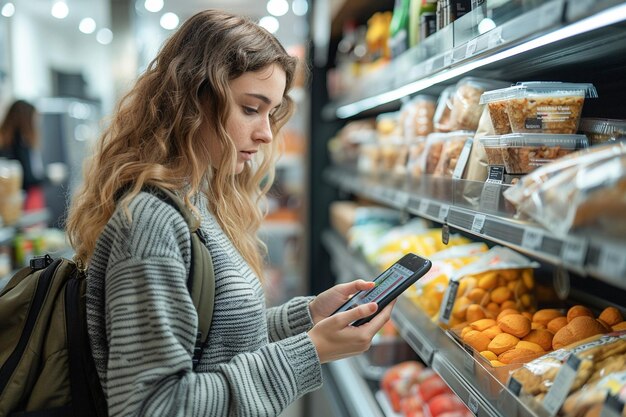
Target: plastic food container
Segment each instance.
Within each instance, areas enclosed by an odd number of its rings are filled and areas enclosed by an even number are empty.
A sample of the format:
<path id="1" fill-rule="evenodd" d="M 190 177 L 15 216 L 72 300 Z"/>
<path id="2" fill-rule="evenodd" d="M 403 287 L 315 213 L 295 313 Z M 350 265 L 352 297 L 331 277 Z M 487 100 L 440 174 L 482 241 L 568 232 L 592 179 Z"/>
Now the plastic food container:
<path id="1" fill-rule="evenodd" d="M 587 135 L 592 145 L 600 144 L 611 141 L 626 140 L 626 120 L 594 118 L 583 118 L 581 121 L 579 131 Z"/>
<path id="2" fill-rule="evenodd" d="M 451 113 L 453 97 L 456 90 L 456 85 L 452 85 L 444 89 L 439 97 L 433 118 L 434 126 L 436 132 L 448 132 L 453 130 L 450 117 Z"/>
<path id="3" fill-rule="evenodd" d="M 452 127 L 456 130 L 476 130 L 483 110 L 483 105 L 480 104 L 480 99 L 483 93 L 487 90 L 492 90 L 508 86 L 510 83 L 506 82 L 494 81 L 471 77 L 465 77 L 457 83 L 456 90 L 452 102 L 452 106 L 450 118 Z"/>
<path id="4" fill-rule="evenodd" d="M 426 145 L 426 137 L 422 137 L 416 139 L 413 143 L 409 145 L 409 152 L 407 166 L 408 172 L 412 178 L 419 178 L 423 174 L 424 168 L 424 153 Z"/>
<path id="5" fill-rule="evenodd" d="M 506 101 L 506 110 L 508 114 L 512 132 L 517 133 L 538 133 L 573 134 L 577 132 L 583 106 L 585 98 L 597 97 L 597 93 L 593 84 L 583 83 L 535 82 L 518 83 L 518 88 L 512 90 L 512 94 Z"/>
<path id="6" fill-rule="evenodd" d="M 424 160 L 423 165 L 423 173 L 428 175 L 432 175 L 435 171 L 442 153 L 444 143 L 448 135 L 444 133 L 434 133 L 427 136 L 425 149 L 423 155 Z"/>
<path id="7" fill-rule="evenodd" d="M 511 127 L 508 114 L 507 113 L 507 101 L 521 88 L 518 86 L 511 87 L 488 91 L 483 93 L 480 99 L 480 104 L 486 104 L 494 130 L 494 134 L 501 135 L 511 133 Z"/>
<path id="8" fill-rule="evenodd" d="M 452 178 L 456 168 L 459 163 L 465 164 L 468 161 L 466 157 L 464 161 L 460 161 L 461 154 L 467 140 L 473 138 L 475 132 L 469 131 L 456 131 L 446 135 L 441 151 L 440 157 L 433 173 L 436 176 Z M 464 166 L 459 168 L 459 169 L 463 170 Z"/>
<path id="9" fill-rule="evenodd" d="M 502 146 L 500 142 L 500 136 L 485 136 L 479 139 L 484 148 L 487 157 L 487 161 L 489 165 L 504 165 L 503 152 Z"/>
<path id="10" fill-rule="evenodd" d="M 512 133 L 512 134 L 501 136 L 500 141 L 502 148 L 502 155 L 505 168 L 508 174 L 525 174 L 545 164 L 574 152 L 575 150 L 588 147 L 588 138 L 584 135 L 565 135 L 543 134 L 528 134 Z"/>

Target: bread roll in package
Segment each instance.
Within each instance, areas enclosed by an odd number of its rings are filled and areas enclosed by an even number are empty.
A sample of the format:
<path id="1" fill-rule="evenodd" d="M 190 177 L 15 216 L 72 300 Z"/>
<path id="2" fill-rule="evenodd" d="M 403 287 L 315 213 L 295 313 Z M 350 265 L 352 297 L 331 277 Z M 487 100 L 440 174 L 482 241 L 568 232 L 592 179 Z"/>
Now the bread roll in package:
<path id="1" fill-rule="evenodd" d="M 468 321 L 473 321 L 483 318 L 495 319 L 502 310 L 512 307 L 520 312 L 534 310 L 536 302 L 534 294 L 534 278 L 533 269 L 539 267 L 538 263 L 532 261 L 520 254 L 505 247 L 496 246 L 491 249 L 477 261 L 455 272 L 451 278 L 439 314 L 439 324 L 444 327 L 453 327 Z"/>
<path id="2" fill-rule="evenodd" d="M 597 394 L 599 390 L 605 393 L 620 387 L 624 387 L 624 372 L 626 372 L 626 332 L 622 331 L 604 335 L 597 335 L 590 338 L 580 340 L 566 348 L 556 350 L 528 363 L 511 373 L 511 378 L 515 379 L 521 386 L 520 398 L 532 405 L 536 406 L 541 405 L 555 383 L 557 376 L 561 370 L 572 356 L 576 357 L 577 368 L 571 368 L 574 373 L 568 393 L 568 397 L 564 401 L 560 415 L 573 416 L 585 416 L 587 411 L 598 399 Z M 614 380 L 620 386 L 613 385 L 607 390 L 607 378 Z"/>
<path id="3" fill-rule="evenodd" d="M 515 205 L 518 212 L 531 218 L 557 234 L 562 235 L 574 230 L 589 229 L 595 233 L 599 231 L 607 235 L 625 236 L 626 232 L 626 143 L 616 143 L 578 152 L 569 157 L 538 169 L 524 178 L 515 186 L 504 192 L 505 198 Z"/>
<path id="4" fill-rule="evenodd" d="M 433 322 L 437 322 L 442 300 L 448 286 L 449 277 L 453 275 L 455 271 L 478 260 L 482 255 L 488 251 L 487 245 L 479 242 L 456 246 L 446 249 L 436 253 L 429 258 L 433 264 L 429 272 L 406 291 L 405 294 L 408 297 L 430 317 Z"/>

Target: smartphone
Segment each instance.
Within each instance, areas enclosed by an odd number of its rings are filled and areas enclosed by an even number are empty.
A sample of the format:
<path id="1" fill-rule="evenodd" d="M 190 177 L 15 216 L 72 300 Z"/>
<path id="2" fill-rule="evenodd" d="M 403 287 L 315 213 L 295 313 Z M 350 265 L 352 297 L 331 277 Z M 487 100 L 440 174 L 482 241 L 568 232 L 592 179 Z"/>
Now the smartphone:
<path id="1" fill-rule="evenodd" d="M 427 259 L 423 258 L 411 253 L 409 253 L 398 260 L 390 267 L 382 273 L 374 280 L 375 286 L 370 290 L 358 292 L 332 314 L 347 311 L 360 305 L 375 302 L 379 305 L 376 312 L 368 317 L 360 319 L 352 323 L 353 326 L 359 326 L 370 321 L 374 317 L 386 306 L 430 270 L 432 263 Z"/>

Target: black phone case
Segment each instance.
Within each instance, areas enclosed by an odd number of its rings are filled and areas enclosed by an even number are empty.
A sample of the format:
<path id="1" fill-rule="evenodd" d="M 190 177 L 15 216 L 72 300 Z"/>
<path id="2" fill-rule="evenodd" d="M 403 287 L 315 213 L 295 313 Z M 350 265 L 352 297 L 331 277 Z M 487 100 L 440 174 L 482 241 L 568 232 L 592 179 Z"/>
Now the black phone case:
<path id="1" fill-rule="evenodd" d="M 421 267 L 412 274 L 403 284 L 392 291 L 379 302 L 377 311 L 373 314 L 367 317 L 358 320 L 352 323 L 353 326 L 359 326 L 368 322 L 372 319 L 393 300 L 399 296 L 403 292 L 407 289 L 420 278 L 428 272 L 432 265 L 431 261 L 420 257 L 417 257 L 424 261 Z"/>

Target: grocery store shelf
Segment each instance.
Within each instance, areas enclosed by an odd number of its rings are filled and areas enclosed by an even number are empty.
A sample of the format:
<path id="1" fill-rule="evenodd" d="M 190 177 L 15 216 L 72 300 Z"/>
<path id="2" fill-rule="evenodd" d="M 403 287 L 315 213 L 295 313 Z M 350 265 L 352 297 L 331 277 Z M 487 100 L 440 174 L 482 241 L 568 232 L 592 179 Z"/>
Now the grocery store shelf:
<path id="1" fill-rule="evenodd" d="M 339 392 L 341 393 L 341 398 L 347 410 L 350 417 L 386 417 L 383 412 L 372 391 L 362 376 L 359 372 L 358 367 L 353 358 L 349 358 L 331 362 L 324 365 L 330 372 Z"/>
<path id="2" fill-rule="evenodd" d="M 557 236 L 536 223 L 517 220 L 514 208 L 505 201 L 502 192 L 509 186 L 462 180 L 455 180 L 425 176 L 419 180 L 399 179 L 360 175 L 355 171 L 347 168 L 332 167 L 323 172 L 326 181 L 346 191 L 401 210 L 429 219 L 508 247 L 543 261 L 583 275 L 589 275 L 626 290 L 626 240 L 599 236 L 577 235 Z"/>
<path id="3" fill-rule="evenodd" d="M 431 321 L 429 317 L 407 297 L 401 295 L 392 313 L 392 319 L 402 336 L 422 358 L 424 362 L 435 370 L 476 416 L 505 417 L 535 417 L 534 413 L 514 396 L 504 385 L 506 375 L 497 375 L 491 370 L 487 370 L 482 361 L 475 359 L 472 353 L 450 336 L 440 327 Z M 364 262 L 360 257 L 345 258 L 345 252 L 332 252 L 333 257 L 337 257 L 347 264 L 360 264 Z M 365 264 L 360 268 L 367 268 Z"/>
<path id="4" fill-rule="evenodd" d="M 345 241 L 337 232 L 330 230 L 325 230 L 322 234 L 321 239 L 324 246 L 331 255 L 331 267 L 334 274 L 337 278 L 337 283 L 343 283 L 351 281 L 355 279 L 363 279 L 370 280 L 376 277 L 380 273 L 376 269 L 368 264 L 360 253 L 356 253 L 348 248 Z M 346 262 L 346 260 L 351 260 L 356 258 L 356 262 Z"/>
<path id="5" fill-rule="evenodd" d="M 607 61 L 624 63 L 626 47 L 626 30 L 615 30 L 616 26 L 623 27 L 626 20 L 626 3 L 614 0 L 591 1 L 587 0 L 550 0 L 533 9 L 527 10 L 517 2 L 508 2 L 518 10 L 510 10 L 502 20 L 487 15 L 483 9 L 474 10 L 395 59 L 384 68 L 360 80 L 347 96 L 326 106 L 322 112 L 327 119 L 351 117 L 390 103 L 398 103 L 401 98 L 419 92 L 438 93 L 445 84 L 451 84 L 468 74 L 496 79 L 519 79 L 530 78 L 549 69 L 564 69 L 587 65 L 591 68 L 599 62 Z M 494 28 L 484 33 L 478 33 L 477 22 L 488 21 Z M 513 14 L 518 17 L 509 18 Z"/>

